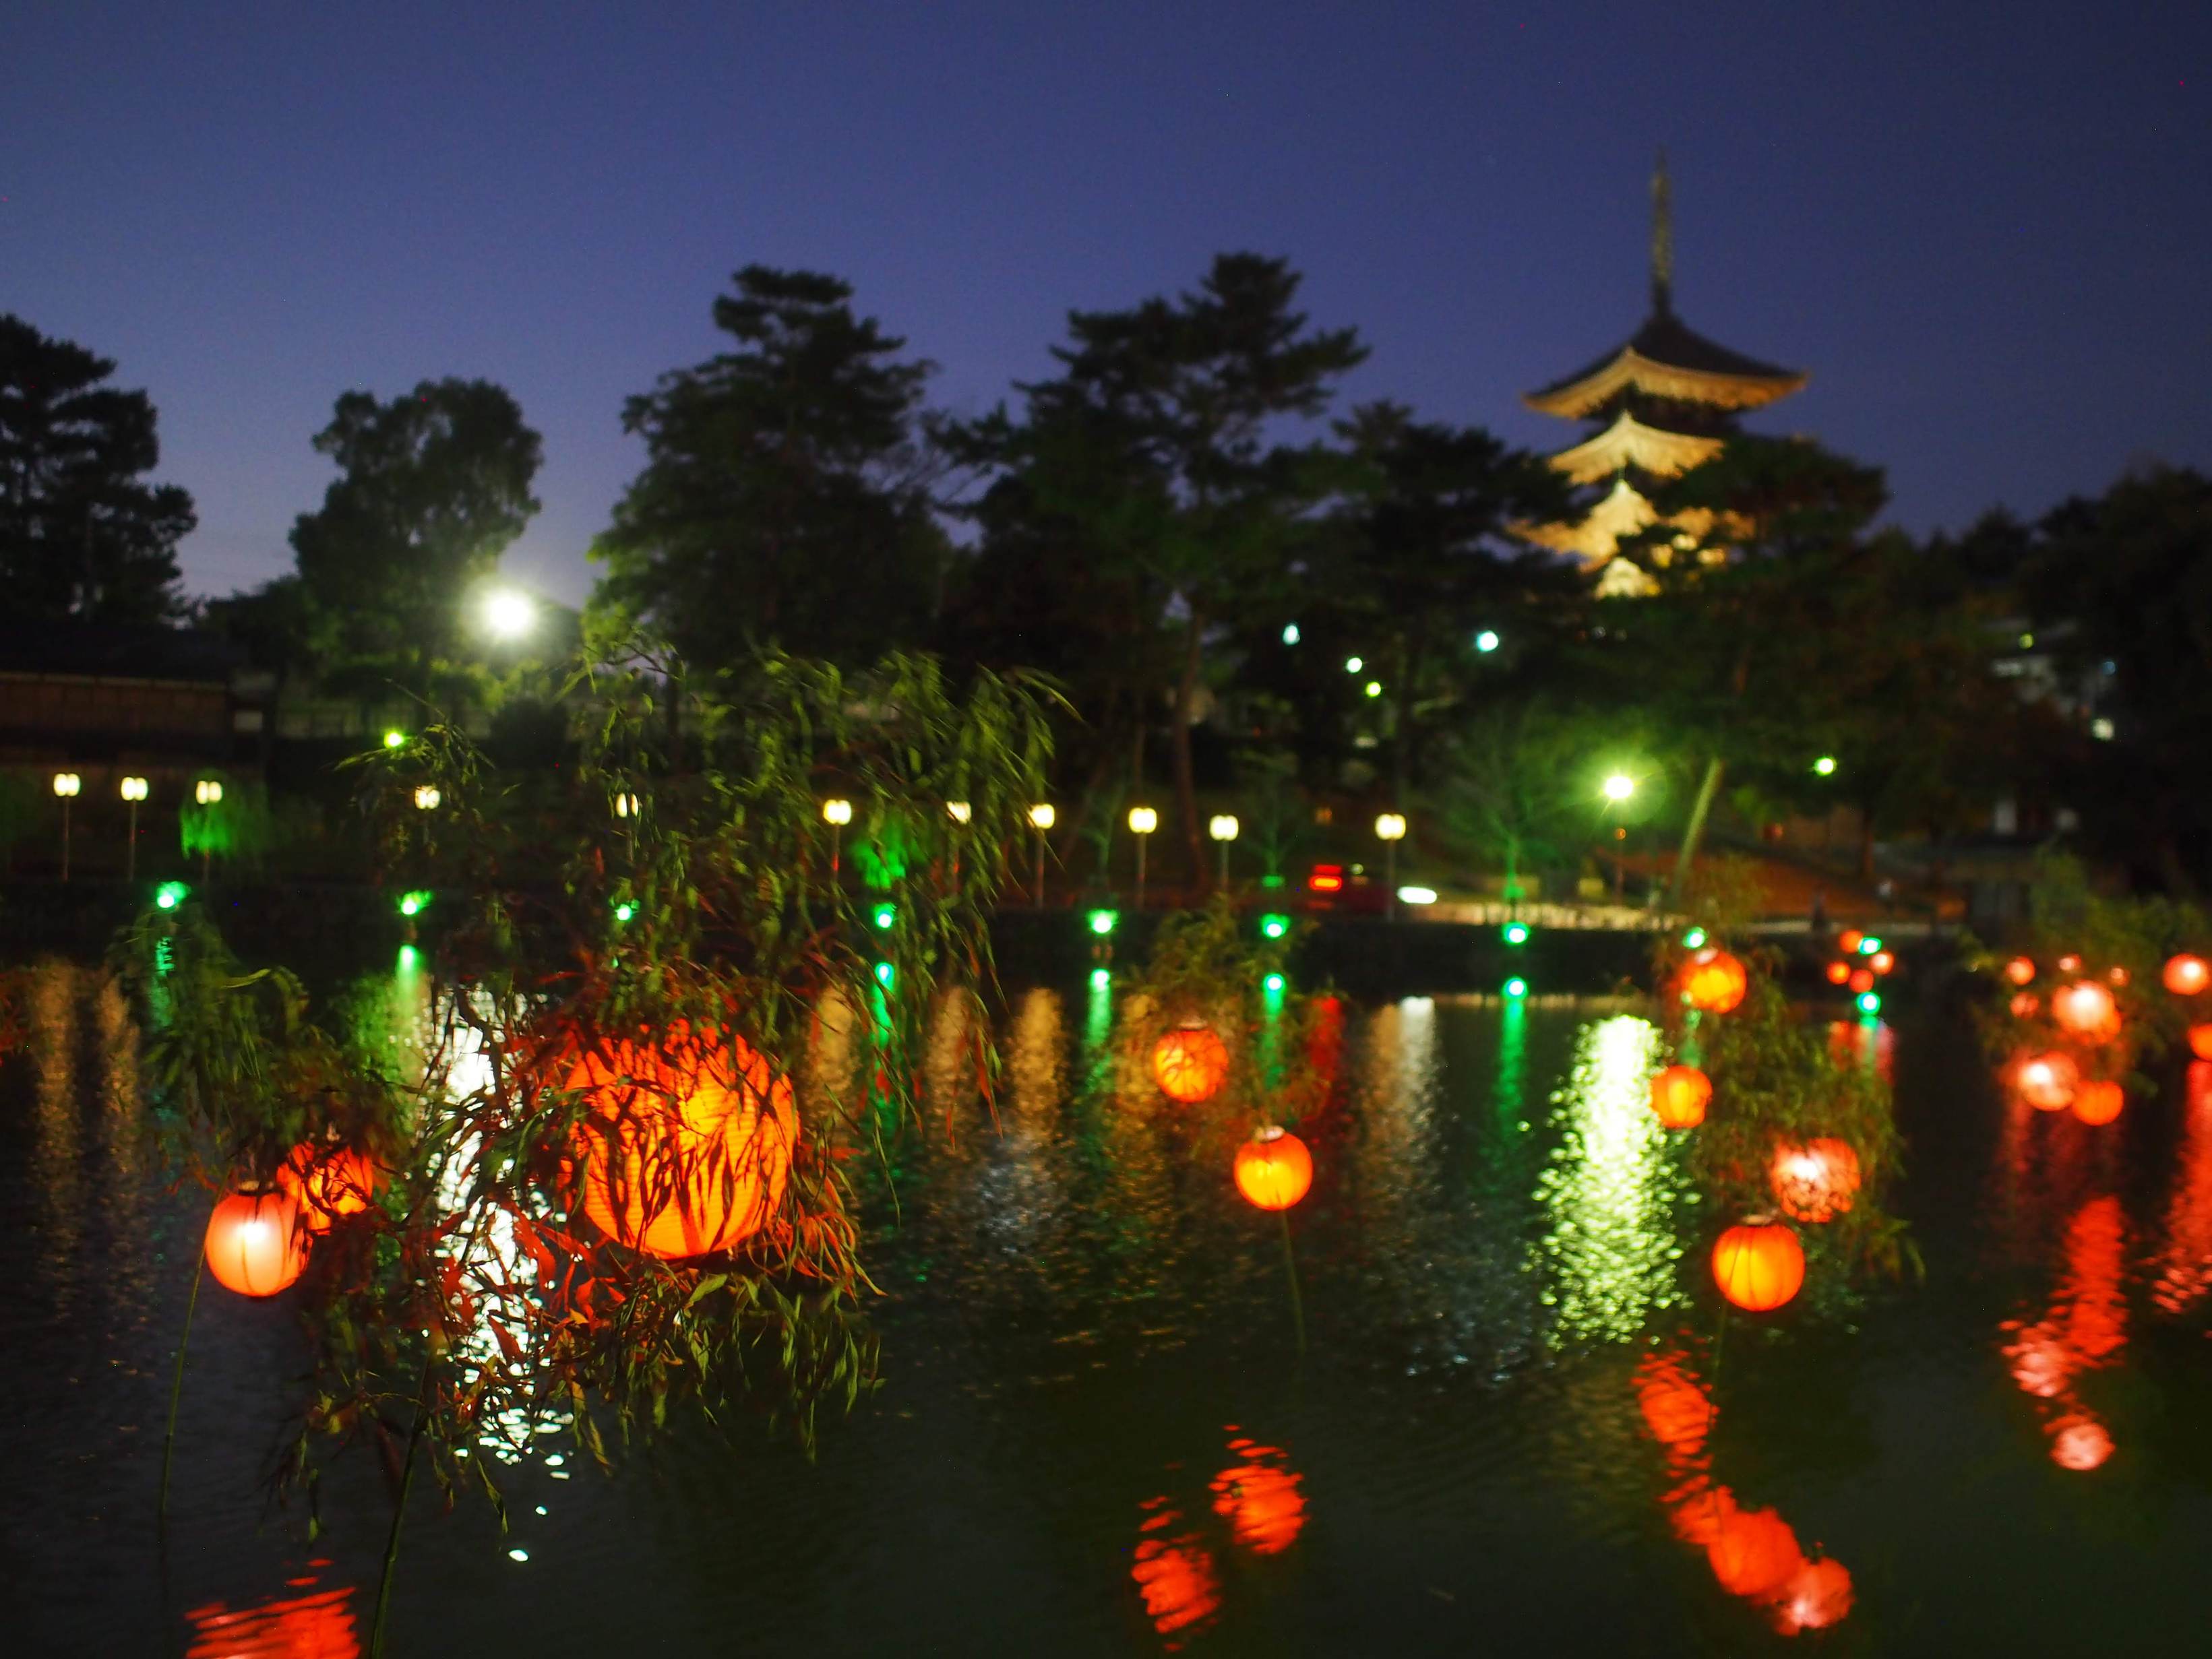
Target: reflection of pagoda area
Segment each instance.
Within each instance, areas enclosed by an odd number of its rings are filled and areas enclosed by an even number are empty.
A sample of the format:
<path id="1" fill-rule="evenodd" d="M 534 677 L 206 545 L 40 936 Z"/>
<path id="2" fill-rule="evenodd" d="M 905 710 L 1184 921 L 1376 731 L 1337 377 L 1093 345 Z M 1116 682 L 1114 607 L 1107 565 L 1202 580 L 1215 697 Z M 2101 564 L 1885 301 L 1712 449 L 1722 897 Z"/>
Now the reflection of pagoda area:
<path id="1" fill-rule="evenodd" d="M 1653 184 L 1652 313 L 1630 340 L 1577 373 L 1523 398 L 1537 411 L 1595 424 L 1585 441 L 1552 457 L 1552 465 L 1578 485 L 1610 487 L 1577 522 L 1527 526 L 1521 532 L 1537 544 L 1582 559 L 1587 570 L 1600 572 L 1596 592 L 1606 596 L 1648 594 L 1656 584 L 1630 560 L 1616 557 L 1620 541 L 1644 532 L 1662 517 L 1645 493 L 1656 483 L 1671 479 L 1719 454 L 1742 412 L 1762 407 L 1803 387 L 1807 375 L 1761 362 L 1719 345 L 1691 330 L 1674 316 L 1672 303 L 1672 233 L 1668 179 L 1662 155 Z M 1693 549 L 1716 529 L 1712 513 L 1693 508 L 1667 521 L 1676 528 L 1675 547 L 1655 549 L 1652 560 L 1663 567 L 1674 550 Z"/>

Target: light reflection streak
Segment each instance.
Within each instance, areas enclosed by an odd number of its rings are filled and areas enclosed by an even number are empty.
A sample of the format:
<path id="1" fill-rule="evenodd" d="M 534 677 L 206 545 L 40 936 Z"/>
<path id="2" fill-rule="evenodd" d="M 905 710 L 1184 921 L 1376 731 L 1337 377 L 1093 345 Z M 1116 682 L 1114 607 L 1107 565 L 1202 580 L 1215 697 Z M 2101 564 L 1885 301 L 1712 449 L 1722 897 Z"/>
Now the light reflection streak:
<path id="1" fill-rule="evenodd" d="M 1622 1013 L 1595 1022 L 1583 1029 L 1566 1084 L 1554 1097 L 1564 1133 L 1536 1191 L 1551 1224 L 1540 1245 L 1551 1277 L 1542 1300 L 1554 1310 L 1554 1340 L 1625 1340 L 1637 1334 L 1650 1314 L 1679 1300 L 1674 1264 L 1682 1254 L 1673 1230 L 1673 1213 L 1684 1186 L 1666 1155 L 1663 1131 L 1649 1109 L 1649 1081 L 1658 1052 L 1658 1030 L 1650 1021 Z"/>
<path id="2" fill-rule="evenodd" d="M 2182 1315 L 2212 1289 L 2212 1061 L 2196 1060 L 2189 1066 L 2175 1179 L 2168 1208 L 2166 1244 L 2152 1293 L 2154 1303 L 2165 1313 Z"/>
<path id="3" fill-rule="evenodd" d="M 2003 1349 L 2014 1382 L 2040 1405 L 2052 1460 L 2064 1468 L 2086 1472 L 2101 1466 L 2115 1449 L 2110 1431 L 2078 1396 L 2075 1384 L 2084 1373 L 2115 1364 L 2126 1345 L 2123 1279 L 2126 1226 L 2119 1198 L 2108 1193 L 2083 1203 L 2068 1222 L 2064 1241 L 2065 1268 L 2045 1318 L 2032 1323 L 2008 1320 L 2000 1328 L 2014 1334 Z"/>
<path id="4" fill-rule="evenodd" d="M 194 1634 L 185 1659 L 356 1659 L 362 1650 L 351 1603 L 352 1589 L 343 1586 L 313 1590 L 313 1577 L 289 1580 L 288 1587 L 307 1593 L 275 1597 L 251 1607 L 234 1610 L 219 1600 L 189 1610 L 185 1615 Z M 319 1560 L 311 1565 L 326 1568 L 331 1563 Z"/>

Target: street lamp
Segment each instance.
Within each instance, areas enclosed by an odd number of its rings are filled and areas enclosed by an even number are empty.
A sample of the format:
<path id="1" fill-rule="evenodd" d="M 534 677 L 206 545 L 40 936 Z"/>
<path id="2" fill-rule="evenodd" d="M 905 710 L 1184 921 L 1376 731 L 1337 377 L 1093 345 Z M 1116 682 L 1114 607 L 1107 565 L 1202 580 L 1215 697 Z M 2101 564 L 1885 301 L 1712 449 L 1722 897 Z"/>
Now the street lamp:
<path id="1" fill-rule="evenodd" d="M 946 802 L 947 814 L 957 825 L 967 826 L 972 820 L 972 807 L 969 802 L 963 800 Z"/>
<path id="2" fill-rule="evenodd" d="M 220 805 L 223 799 L 223 786 L 218 779 L 204 778 L 195 781 L 194 793 L 196 804 L 203 807 L 211 808 Z M 211 824 L 201 827 L 200 848 L 202 854 L 202 884 L 204 888 L 210 879 L 211 853 L 215 839 Z"/>
<path id="3" fill-rule="evenodd" d="M 619 821 L 641 817 L 641 798 L 635 793 L 618 793 L 612 799 L 612 813 Z"/>
<path id="4" fill-rule="evenodd" d="M 1240 826 L 1237 818 L 1234 815 L 1222 814 L 1211 817 L 1208 827 L 1209 836 L 1218 844 L 1220 850 L 1220 868 L 1219 884 L 1224 890 L 1228 887 L 1230 878 L 1229 864 L 1230 845 L 1237 836 Z"/>
<path id="5" fill-rule="evenodd" d="M 1825 777 L 1832 775 L 1838 769 L 1838 763 L 1834 756 L 1824 755 L 1815 759 L 1811 769 L 1816 775 Z"/>
<path id="6" fill-rule="evenodd" d="M 1029 809 L 1028 820 L 1037 834 L 1035 854 L 1033 902 L 1042 909 L 1044 901 L 1044 868 L 1048 836 L 1056 820 L 1056 810 L 1050 803 L 1036 803 Z"/>
<path id="7" fill-rule="evenodd" d="M 830 798 L 823 801 L 820 810 L 823 821 L 831 827 L 832 844 L 832 872 L 833 882 L 837 878 L 840 872 L 842 854 L 842 829 L 851 822 L 854 806 L 849 799 L 842 798 Z"/>
<path id="8" fill-rule="evenodd" d="M 1624 805 L 1634 793 L 1637 787 L 1634 779 L 1623 773 L 1616 772 L 1607 775 L 1601 785 L 1603 798 L 1614 807 Z M 1626 823 L 1616 823 L 1614 827 L 1615 851 L 1615 902 L 1617 905 L 1625 902 L 1625 856 Z"/>
<path id="9" fill-rule="evenodd" d="M 1396 845 L 1407 834 L 1407 820 L 1401 813 L 1386 811 L 1376 817 L 1374 826 L 1376 836 L 1384 843 L 1386 854 L 1386 915 L 1395 918 L 1398 904 L 1395 872 Z"/>
<path id="10" fill-rule="evenodd" d="M 1127 818 L 1128 828 L 1137 839 L 1135 907 L 1139 910 L 1144 907 L 1146 869 L 1146 851 L 1149 837 L 1158 828 L 1158 812 L 1148 805 L 1131 807 Z"/>
<path id="11" fill-rule="evenodd" d="M 441 793 L 435 786 L 423 785 L 416 787 L 413 793 L 413 804 L 419 810 L 428 811 L 436 809 L 441 803 Z"/>
<path id="12" fill-rule="evenodd" d="M 1485 629 L 1475 635 L 1474 644 L 1479 653 L 1488 654 L 1493 653 L 1498 648 L 1501 642 L 1500 636 L 1495 630 Z"/>
<path id="13" fill-rule="evenodd" d="M 482 603 L 482 620 L 486 631 L 495 639 L 506 641 L 516 641 L 532 631 L 536 623 L 536 606 L 528 596 L 513 588 L 500 588 L 487 593 Z"/>
<path id="14" fill-rule="evenodd" d="M 148 798 L 149 787 L 147 780 L 142 776 L 128 775 L 120 780 L 119 793 L 121 798 L 129 806 L 129 836 L 126 851 L 126 880 L 135 880 L 135 862 L 138 805 Z"/>
<path id="15" fill-rule="evenodd" d="M 62 800 L 63 824 L 61 878 L 64 883 L 70 878 L 70 849 L 71 802 L 81 793 L 82 781 L 80 775 L 71 772 L 53 774 L 52 783 L 53 793 Z"/>

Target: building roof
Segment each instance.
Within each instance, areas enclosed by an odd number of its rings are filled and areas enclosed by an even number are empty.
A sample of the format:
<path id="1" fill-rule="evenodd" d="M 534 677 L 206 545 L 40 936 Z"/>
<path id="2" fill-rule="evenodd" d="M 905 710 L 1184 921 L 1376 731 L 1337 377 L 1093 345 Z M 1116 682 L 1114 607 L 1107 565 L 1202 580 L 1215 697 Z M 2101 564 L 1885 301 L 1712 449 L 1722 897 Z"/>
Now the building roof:
<path id="1" fill-rule="evenodd" d="M 1613 487 L 1578 522 L 1515 526 L 1516 533 L 1540 546 L 1582 559 L 1589 568 L 1615 557 L 1619 542 L 1662 520 L 1656 507 L 1625 478 L 1616 478 Z M 1687 550 L 1712 532 L 1719 519 L 1711 510 L 1691 507 L 1663 520 L 1676 529 L 1674 550 L 1661 547 L 1654 557 L 1662 563 L 1676 550 Z"/>
<path id="2" fill-rule="evenodd" d="M 1524 402 L 1537 411 L 1578 419 L 1599 412 L 1624 391 L 1632 388 L 1651 397 L 1735 410 L 1761 407 L 1803 387 L 1806 374 L 1768 364 L 1725 348 L 1689 329 L 1662 302 L 1630 340 L 1571 376 L 1524 396 Z"/>
<path id="3" fill-rule="evenodd" d="M 1631 465 L 1656 477 L 1673 477 L 1717 456 L 1725 446 L 1722 438 L 1680 434 L 1643 423 L 1624 410 L 1609 427 L 1582 443 L 1551 457 L 1550 465 L 1577 484 L 1599 483 Z"/>
<path id="4" fill-rule="evenodd" d="M 0 625 L 0 674 L 38 675 L 227 684 L 244 662 L 235 647 L 220 636 L 202 631 L 157 626 L 124 626 L 70 623 Z"/>

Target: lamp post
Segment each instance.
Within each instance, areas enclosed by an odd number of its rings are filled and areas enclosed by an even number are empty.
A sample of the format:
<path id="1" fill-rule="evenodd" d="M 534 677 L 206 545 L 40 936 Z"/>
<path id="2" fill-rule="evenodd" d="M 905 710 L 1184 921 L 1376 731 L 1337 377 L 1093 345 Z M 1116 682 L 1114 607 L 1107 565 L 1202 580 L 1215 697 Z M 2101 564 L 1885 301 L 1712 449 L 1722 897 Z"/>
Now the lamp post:
<path id="1" fill-rule="evenodd" d="M 1407 822 L 1403 815 L 1396 812 L 1384 812 L 1375 820 L 1375 833 L 1384 844 L 1386 859 L 1386 916 L 1395 919 L 1397 912 L 1395 872 L 1395 850 L 1397 843 L 1405 837 Z"/>
<path id="2" fill-rule="evenodd" d="M 1029 809 L 1029 822 L 1037 833 L 1035 854 L 1035 867 L 1033 888 L 1033 902 L 1041 909 L 1044 902 L 1044 866 L 1048 836 L 1056 820 L 1056 810 L 1050 803 L 1036 803 Z"/>
<path id="3" fill-rule="evenodd" d="M 1616 809 L 1623 807 L 1634 793 L 1636 786 L 1634 779 L 1623 773 L 1614 772 L 1603 780 L 1602 793 L 1605 799 Z M 1614 898 L 1617 905 L 1625 903 L 1625 854 L 1626 823 L 1615 822 L 1615 871 Z"/>
<path id="4" fill-rule="evenodd" d="M 1146 874 L 1146 852 L 1149 837 L 1158 828 L 1158 815 L 1156 810 L 1147 805 L 1139 805 L 1129 809 L 1127 824 L 1136 839 L 1137 854 L 1136 859 L 1135 908 L 1140 910 L 1144 907 Z"/>
<path id="5" fill-rule="evenodd" d="M 1237 836 L 1240 826 L 1237 818 L 1234 815 L 1222 814 L 1211 817 L 1208 827 L 1209 835 L 1218 844 L 1220 850 L 1219 870 L 1219 884 L 1224 891 L 1229 884 L 1230 875 L 1229 867 L 1230 845 Z"/>
<path id="6" fill-rule="evenodd" d="M 223 788 L 220 781 L 213 779 L 201 779 L 195 782 L 195 802 L 204 808 L 218 806 L 223 799 Z M 213 838 L 211 823 L 204 828 L 201 838 L 202 864 L 202 884 L 204 888 L 209 884 Z"/>
<path id="7" fill-rule="evenodd" d="M 426 811 L 435 810 L 441 803 L 441 792 L 434 785 L 423 785 L 416 787 L 413 793 L 413 804 L 419 810 Z"/>
<path id="8" fill-rule="evenodd" d="M 612 815 L 618 820 L 635 819 L 641 816 L 641 797 L 635 793 L 619 793 L 612 799 Z"/>
<path id="9" fill-rule="evenodd" d="M 533 630 L 536 620 L 536 606 L 528 596 L 513 588 L 497 588 L 486 592 L 481 603 L 481 620 L 485 631 L 494 639 L 506 643 L 518 641 Z"/>
<path id="10" fill-rule="evenodd" d="M 837 879 L 841 871 L 842 828 L 851 823 L 854 807 L 848 799 L 831 797 L 822 803 L 821 814 L 824 822 L 831 827 L 833 883 Z"/>
<path id="11" fill-rule="evenodd" d="M 58 772 L 52 777 L 53 793 L 62 801 L 63 819 L 61 879 L 65 883 L 70 879 L 70 857 L 71 801 L 81 793 L 82 781 L 80 775 L 71 772 Z"/>
<path id="12" fill-rule="evenodd" d="M 149 782 L 143 776 L 128 775 L 120 780 L 119 796 L 128 805 L 129 825 L 126 848 L 126 881 L 135 881 L 135 864 L 138 805 L 148 798 Z"/>

